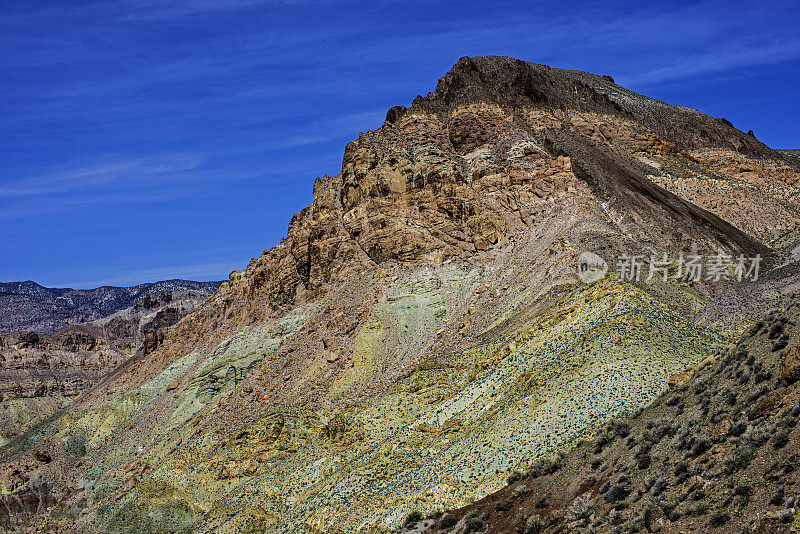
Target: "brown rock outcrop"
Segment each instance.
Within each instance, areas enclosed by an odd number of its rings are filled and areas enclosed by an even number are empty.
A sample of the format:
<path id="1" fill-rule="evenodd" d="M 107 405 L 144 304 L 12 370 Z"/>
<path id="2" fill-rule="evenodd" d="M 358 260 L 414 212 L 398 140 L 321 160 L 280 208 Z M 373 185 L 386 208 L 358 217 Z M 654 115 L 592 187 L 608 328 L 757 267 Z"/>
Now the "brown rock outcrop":
<path id="1" fill-rule="evenodd" d="M 781 379 L 789 383 L 793 383 L 800 379 L 800 346 L 796 346 L 788 349 L 785 352 L 782 359 L 779 370 Z"/>

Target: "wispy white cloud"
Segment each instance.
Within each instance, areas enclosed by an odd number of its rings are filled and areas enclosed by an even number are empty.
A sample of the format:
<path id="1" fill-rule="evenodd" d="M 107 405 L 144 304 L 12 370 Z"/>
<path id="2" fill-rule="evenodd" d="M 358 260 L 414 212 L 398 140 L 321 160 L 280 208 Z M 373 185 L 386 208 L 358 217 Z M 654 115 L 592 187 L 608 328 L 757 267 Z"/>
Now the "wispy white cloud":
<path id="1" fill-rule="evenodd" d="M 373 110 L 359 113 L 328 117 L 310 121 L 302 126 L 296 135 L 278 139 L 272 139 L 225 151 L 225 154 L 252 152 L 266 152 L 306 146 L 344 138 L 354 139 L 359 133 L 376 129 L 381 126 L 385 117 L 386 110 Z"/>
<path id="2" fill-rule="evenodd" d="M 146 0 L 139 0 L 116 3 L 124 13 L 122 20 L 165 20 L 200 15 L 236 12 L 240 12 L 255 9 L 288 7 L 300 5 L 304 6 L 325 4 L 332 3 L 325 0 L 186 0 L 179 1 Z"/>
<path id="3" fill-rule="evenodd" d="M 241 184 L 256 180 L 269 184 L 270 190 L 277 193 L 296 183 L 299 177 L 306 177 L 309 193 L 321 166 L 315 157 L 301 163 L 283 163 L 261 170 L 235 172 L 217 168 L 209 169 L 191 168 L 166 175 L 142 170 L 143 174 L 136 173 L 117 175 L 115 179 L 109 178 L 98 169 L 99 175 L 85 174 L 92 178 L 68 183 L 59 182 L 60 173 L 32 180 L 36 185 L 17 184 L 7 189 L 0 185 L 0 219 L 13 219 L 22 220 L 33 217 L 68 213 L 89 208 L 106 208 L 114 206 L 155 206 L 175 203 L 179 201 L 184 205 L 200 198 L 209 198 L 226 192 L 236 184 L 243 188 L 252 187 Z M 251 152 L 261 152 L 299 147 L 319 142 L 319 139 L 298 140 L 293 141 L 218 153 L 217 156 L 233 157 Z M 121 164 L 110 168 L 125 167 Z"/>
<path id="4" fill-rule="evenodd" d="M 74 191 L 80 191 L 117 182 L 129 182 L 144 178 L 161 180 L 168 175 L 197 168 L 202 160 L 195 154 L 178 154 L 165 156 L 133 159 L 104 164 L 97 164 L 31 178 L 8 181 L 0 184 L 0 198 L 59 194 Z"/>
<path id="5" fill-rule="evenodd" d="M 800 58 L 800 38 L 796 41 L 776 43 L 767 45 L 750 47 L 736 46 L 716 49 L 700 54 L 691 55 L 677 59 L 669 64 L 637 74 L 623 76 L 619 78 L 620 83 L 635 85 L 650 85 L 662 82 L 678 80 L 700 75 L 722 73 L 743 68 L 780 63 Z"/>
<path id="6" fill-rule="evenodd" d="M 166 20 L 197 15 L 240 12 L 260 8 L 272 8 L 302 4 L 316 4 L 329 3 L 325 0 L 120 0 L 102 1 L 97 2 L 52 4 L 45 7 L 38 7 L 34 5 L 13 11 L 7 10 L 0 22 L 7 24 L 23 24 L 42 19 L 61 17 L 83 17 L 92 16 L 102 21 L 115 20 Z"/>

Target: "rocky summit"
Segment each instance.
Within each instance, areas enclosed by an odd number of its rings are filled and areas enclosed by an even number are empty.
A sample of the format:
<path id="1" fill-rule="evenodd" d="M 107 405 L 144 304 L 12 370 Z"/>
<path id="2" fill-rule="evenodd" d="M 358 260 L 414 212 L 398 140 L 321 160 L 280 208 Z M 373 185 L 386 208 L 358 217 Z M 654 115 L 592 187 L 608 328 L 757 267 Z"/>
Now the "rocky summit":
<path id="1" fill-rule="evenodd" d="M 312 204 L 292 217 L 285 239 L 231 275 L 211 297 L 131 356 L 115 360 L 115 371 L 2 446 L 0 523 L 11 532 L 303 532 L 307 533 L 661 531 L 790 527 L 796 519 L 795 424 L 798 415 L 796 297 L 800 284 L 800 164 L 791 151 L 775 151 L 724 120 L 636 94 L 601 76 L 500 57 L 461 58 L 427 95 L 388 110 L 384 124 L 346 145 L 340 174 L 315 179 Z M 727 258 L 716 276 L 686 277 L 686 257 Z M 607 263 L 608 271 L 588 280 L 579 278 L 579 258 L 588 251 Z M 665 275 L 633 277 L 617 270 L 621 258 L 638 258 L 643 275 L 658 266 Z M 736 258 L 758 259 L 761 272 L 736 277 Z M 57 364 L 76 373 L 75 344 Z M 28 339 L 14 342 L 17 351 L 28 350 Z"/>

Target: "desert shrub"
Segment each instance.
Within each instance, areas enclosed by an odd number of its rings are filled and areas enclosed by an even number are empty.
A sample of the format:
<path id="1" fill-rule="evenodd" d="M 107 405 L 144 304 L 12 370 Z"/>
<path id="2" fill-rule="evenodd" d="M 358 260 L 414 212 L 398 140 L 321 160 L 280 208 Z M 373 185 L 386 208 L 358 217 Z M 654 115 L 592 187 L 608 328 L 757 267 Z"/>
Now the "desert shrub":
<path id="1" fill-rule="evenodd" d="M 690 448 L 690 435 L 688 431 L 684 431 L 677 437 L 676 442 L 676 446 L 678 450 L 684 450 Z"/>
<path id="2" fill-rule="evenodd" d="M 639 456 L 638 455 L 637 464 L 638 469 L 643 470 L 648 469 L 652 462 L 652 457 L 646 453 Z"/>
<path id="3" fill-rule="evenodd" d="M 710 448 L 712 442 L 705 436 L 687 436 L 682 437 L 678 444 L 678 449 L 687 451 L 687 455 L 693 457 L 697 456 Z"/>
<path id="4" fill-rule="evenodd" d="M 772 378 L 772 373 L 768 370 L 762 370 L 758 372 L 757 372 L 755 376 L 755 383 L 760 383 L 768 380 Z"/>
<path id="5" fill-rule="evenodd" d="M 631 485 L 627 478 L 623 476 L 618 479 L 617 483 L 610 487 L 603 495 L 603 496 L 606 501 L 611 503 L 620 501 L 626 498 L 631 493 Z"/>
<path id="6" fill-rule="evenodd" d="M 731 351 L 727 357 L 727 361 L 738 364 L 743 360 L 748 357 L 749 353 L 747 347 L 743 345 L 737 345 L 734 350 Z"/>
<path id="7" fill-rule="evenodd" d="M 747 445 L 743 445 L 739 447 L 732 453 L 725 457 L 724 461 L 728 473 L 734 473 L 749 466 L 756 455 L 756 450 L 751 446 Z"/>
<path id="8" fill-rule="evenodd" d="M 749 443 L 756 447 L 759 447 L 768 441 L 772 437 L 770 433 L 766 429 L 758 428 L 749 435 L 747 439 Z"/>
<path id="9" fill-rule="evenodd" d="M 587 519 L 590 517 L 592 504 L 590 493 L 588 492 L 575 498 L 569 506 L 566 512 L 565 519 L 568 522 L 574 522 L 583 519 Z"/>
<path id="10" fill-rule="evenodd" d="M 694 501 L 698 501 L 703 499 L 707 496 L 703 488 L 698 488 L 692 492 L 691 497 Z"/>
<path id="11" fill-rule="evenodd" d="M 534 514 L 527 519 L 524 532 L 526 534 L 539 534 L 544 531 L 545 523 L 541 516 Z"/>
<path id="12" fill-rule="evenodd" d="M 708 437 L 704 436 L 699 436 L 693 443 L 689 452 L 692 457 L 696 457 L 704 453 L 710 449 L 712 445 L 712 441 Z"/>
<path id="13" fill-rule="evenodd" d="M 508 485 L 512 485 L 517 482 L 523 479 L 524 477 L 523 473 L 522 473 L 518 471 L 513 471 L 512 473 L 508 475 L 507 480 Z"/>
<path id="14" fill-rule="evenodd" d="M 724 410 L 717 410 L 711 417 L 710 421 L 715 424 L 722 420 L 724 417 L 726 413 Z"/>
<path id="15" fill-rule="evenodd" d="M 750 371 L 744 370 L 740 370 L 737 374 L 739 384 L 743 385 L 747 383 L 750 379 L 751 375 Z"/>
<path id="16" fill-rule="evenodd" d="M 676 507 L 678 503 L 674 501 L 660 501 L 658 504 L 662 510 L 665 516 L 669 516 Z"/>
<path id="17" fill-rule="evenodd" d="M 598 434 L 595 439 L 594 446 L 595 444 L 594 450 L 595 454 L 600 454 L 606 446 L 614 441 L 616 434 L 612 428 L 606 428 Z"/>
<path id="18" fill-rule="evenodd" d="M 561 469 L 564 465 L 566 457 L 562 452 L 547 458 L 538 460 L 532 465 L 529 471 L 529 476 L 538 477 L 554 473 Z"/>
<path id="19" fill-rule="evenodd" d="M 423 514 L 418 511 L 413 511 L 407 515 L 404 521 L 404 527 L 414 527 L 417 523 L 423 519 Z"/>
<path id="20" fill-rule="evenodd" d="M 75 434 L 69 434 L 65 441 L 65 452 L 72 456 L 81 457 L 86 454 L 86 442 L 87 440 L 85 434 L 81 433 L 77 433 Z"/>
<path id="21" fill-rule="evenodd" d="M 758 334 L 763 326 L 764 326 L 764 322 L 760 320 L 759 321 L 752 325 L 749 330 L 748 333 L 749 337 L 752 337 Z"/>
<path id="22" fill-rule="evenodd" d="M 712 514 L 709 523 L 712 527 L 718 527 L 722 526 L 728 522 L 730 518 L 729 514 L 725 510 L 721 509 L 716 509 Z"/>
<path id="23" fill-rule="evenodd" d="M 687 470 L 689 477 L 692 477 L 698 475 L 703 475 L 704 471 L 704 467 L 700 464 L 695 464 L 697 465 L 691 465 Z"/>
<path id="24" fill-rule="evenodd" d="M 694 391 L 696 395 L 698 395 L 702 393 L 706 390 L 707 386 L 707 379 L 697 379 L 694 386 Z"/>
<path id="25" fill-rule="evenodd" d="M 674 474 L 676 477 L 682 475 L 687 474 L 689 465 L 687 461 L 682 460 L 675 464 L 674 469 Z"/>
<path id="26" fill-rule="evenodd" d="M 617 436 L 622 437 L 627 437 L 630 433 L 630 423 L 626 421 L 622 421 L 620 422 L 616 422 L 614 426 L 614 431 Z"/>
<path id="27" fill-rule="evenodd" d="M 785 488 L 780 487 L 772 497 L 770 501 L 770 505 L 779 506 L 783 505 L 785 497 Z"/>
<path id="28" fill-rule="evenodd" d="M 729 430 L 729 434 L 737 437 L 743 434 L 747 429 L 748 425 L 746 421 L 738 421 L 731 426 Z"/>
<path id="29" fill-rule="evenodd" d="M 710 507 L 708 503 L 697 503 L 689 508 L 687 511 L 687 515 L 692 516 L 698 516 L 705 515 L 708 511 Z"/>
<path id="30" fill-rule="evenodd" d="M 465 522 L 465 528 L 466 526 L 465 532 L 469 533 L 470 532 L 475 532 L 481 530 L 483 527 L 483 520 L 475 516 L 470 515 Z"/>
<path id="31" fill-rule="evenodd" d="M 441 518 L 439 523 L 440 527 L 445 528 L 449 528 L 454 526 L 457 522 L 456 517 L 446 512 Z"/>
<path id="32" fill-rule="evenodd" d="M 780 338 L 773 342 L 771 349 L 772 352 L 776 352 L 783 349 L 788 345 L 789 337 L 788 335 L 784 335 L 780 337 Z"/>
<path id="33" fill-rule="evenodd" d="M 496 504 L 496 510 L 499 511 L 506 511 L 511 509 L 513 505 L 512 501 L 508 500 L 509 499 L 505 499 L 500 501 Z"/>
<path id="34" fill-rule="evenodd" d="M 779 338 L 783 334 L 784 330 L 784 324 L 781 322 L 776 322 L 769 328 L 768 338 L 772 340 Z"/>
<path id="35" fill-rule="evenodd" d="M 676 428 L 673 417 L 665 416 L 660 418 L 652 420 L 647 423 L 647 427 L 654 443 L 657 443 L 666 436 L 674 434 Z"/>
<path id="36" fill-rule="evenodd" d="M 768 392 L 767 388 L 763 384 L 749 395 L 748 400 L 751 402 L 755 402 Z"/>
<path id="37" fill-rule="evenodd" d="M 772 439 L 772 444 L 775 449 L 780 449 L 784 447 L 788 443 L 790 434 L 786 429 L 778 431 Z"/>

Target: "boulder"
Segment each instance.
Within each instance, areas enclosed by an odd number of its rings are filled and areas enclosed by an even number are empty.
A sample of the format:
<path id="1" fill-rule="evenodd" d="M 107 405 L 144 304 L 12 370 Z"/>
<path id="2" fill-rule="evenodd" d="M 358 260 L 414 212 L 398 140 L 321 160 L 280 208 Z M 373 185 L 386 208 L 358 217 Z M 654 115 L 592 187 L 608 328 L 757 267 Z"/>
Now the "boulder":
<path id="1" fill-rule="evenodd" d="M 779 371 L 781 379 L 789 383 L 792 383 L 800 379 L 800 347 L 796 346 L 785 351 L 781 362 Z"/>

